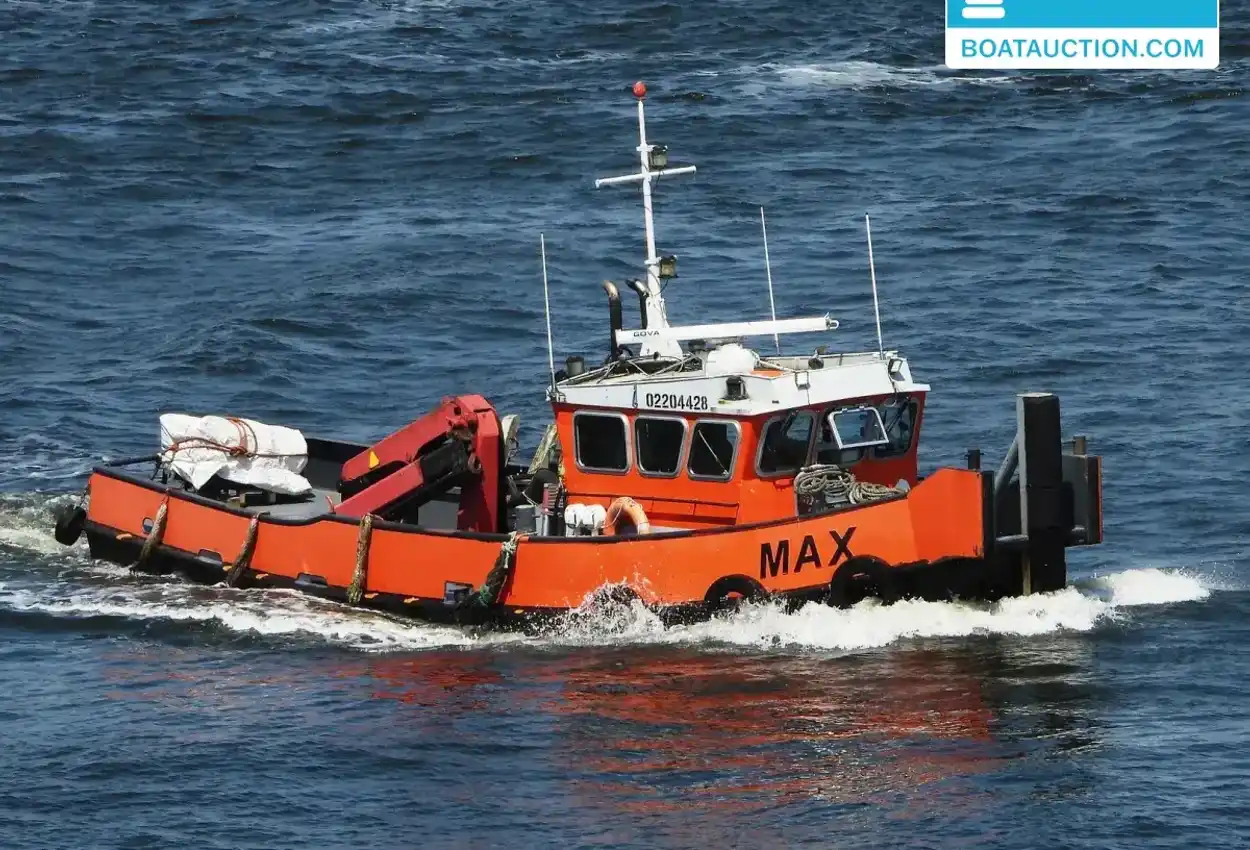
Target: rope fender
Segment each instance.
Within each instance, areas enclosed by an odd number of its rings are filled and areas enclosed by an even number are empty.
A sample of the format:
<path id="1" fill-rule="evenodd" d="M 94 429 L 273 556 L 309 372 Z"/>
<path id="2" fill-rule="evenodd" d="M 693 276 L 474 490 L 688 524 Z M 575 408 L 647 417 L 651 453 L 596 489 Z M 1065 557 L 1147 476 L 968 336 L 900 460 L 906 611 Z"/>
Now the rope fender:
<path id="1" fill-rule="evenodd" d="M 154 519 L 153 526 L 144 543 L 137 560 L 132 568 L 139 568 L 146 565 L 162 540 L 167 523 L 169 496 L 167 492 L 161 503 Z"/>
<path id="2" fill-rule="evenodd" d="M 225 584 L 229 587 L 236 587 L 245 570 L 249 567 L 255 548 L 261 516 L 255 514 L 250 521 L 245 541 L 237 557 L 231 566 L 225 578 Z"/>
<path id="3" fill-rule="evenodd" d="M 510 534 L 508 540 L 504 542 L 493 566 L 482 586 L 478 591 L 465 597 L 459 607 L 490 608 L 498 604 L 504 588 L 515 567 L 517 551 L 521 540 L 527 537 L 514 529 Z"/>
<path id="4" fill-rule="evenodd" d="M 350 605 L 358 605 L 363 597 L 367 580 L 367 565 L 374 515 L 367 512 L 362 518 L 359 527 L 355 568 L 351 584 L 347 592 L 347 600 Z"/>

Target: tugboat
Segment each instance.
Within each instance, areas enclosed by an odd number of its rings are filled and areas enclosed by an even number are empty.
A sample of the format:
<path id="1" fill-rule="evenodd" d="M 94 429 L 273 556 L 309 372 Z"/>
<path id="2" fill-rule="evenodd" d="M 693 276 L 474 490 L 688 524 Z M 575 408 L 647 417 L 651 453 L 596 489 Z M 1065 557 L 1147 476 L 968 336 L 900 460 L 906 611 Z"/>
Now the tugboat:
<path id="1" fill-rule="evenodd" d="M 830 316 L 671 326 L 663 296 L 677 261 L 656 252 L 652 205 L 654 181 L 696 171 L 694 166 L 669 167 L 667 147 L 647 143 L 643 83 L 632 90 L 637 101 L 639 172 L 596 181 L 596 186 L 641 185 L 646 253 L 643 278 L 626 283 L 639 296 L 639 328 L 625 329 L 619 286 L 605 281 L 610 333 L 600 365 L 573 355 L 556 371 L 547 298 L 550 424 L 528 463 L 515 463 L 517 416 L 502 416 L 479 394 L 445 398 L 427 414 L 370 446 L 304 435 L 296 429 L 236 417 L 163 414 L 158 454 L 96 466 L 80 501 L 57 514 L 55 538 L 71 546 L 85 533 L 92 556 L 148 572 L 180 572 L 196 581 L 250 588 L 294 588 L 332 600 L 437 621 L 505 626 L 577 609 L 605 595 L 640 601 L 669 621 L 704 618 L 748 600 L 852 606 L 870 597 L 887 604 L 904 598 L 985 600 L 1059 590 L 1067 584 L 1066 550 L 1102 542 L 1101 457 L 1088 454 L 1086 438 L 1061 439 L 1058 397 L 1040 392 L 1017 396 L 1017 435 L 998 471 L 982 470 L 980 450 L 969 451 L 966 465 L 919 474 L 917 448 L 929 386 L 914 380 L 908 358 L 879 344 L 876 352 L 768 354 L 744 344 L 752 338 L 801 334 L 828 334 L 839 326 Z"/>

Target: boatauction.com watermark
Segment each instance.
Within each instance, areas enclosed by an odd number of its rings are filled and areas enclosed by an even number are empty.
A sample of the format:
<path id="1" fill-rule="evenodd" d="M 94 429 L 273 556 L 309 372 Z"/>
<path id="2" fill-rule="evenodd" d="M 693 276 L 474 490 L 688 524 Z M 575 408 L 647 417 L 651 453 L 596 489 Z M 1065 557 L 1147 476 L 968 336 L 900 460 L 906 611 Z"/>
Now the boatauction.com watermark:
<path id="1" fill-rule="evenodd" d="M 1213 69 L 1219 65 L 1219 0 L 946 0 L 946 65 L 954 69 Z"/>

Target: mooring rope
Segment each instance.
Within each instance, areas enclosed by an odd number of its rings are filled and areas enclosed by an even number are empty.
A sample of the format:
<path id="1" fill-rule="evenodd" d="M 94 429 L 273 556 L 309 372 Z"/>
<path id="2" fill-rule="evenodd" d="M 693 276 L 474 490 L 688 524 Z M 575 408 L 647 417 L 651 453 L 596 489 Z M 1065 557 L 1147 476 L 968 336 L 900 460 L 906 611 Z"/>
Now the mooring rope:
<path id="1" fill-rule="evenodd" d="M 144 543 L 134 567 L 139 568 L 145 566 L 162 540 L 167 521 L 168 511 L 169 495 L 166 494 L 159 507 L 153 522 L 153 526 Z"/>
<path id="2" fill-rule="evenodd" d="M 374 519 L 373 514 L 367 513 L 362 517 L 359 527 L 355 568 L 352 581 L 347 592 L 347 602 L 353 606 L 358 605 L 363 597 L 367 580 L 367 566 L 372 527 Z"/>
<path id="3" fill-rule="evenodd" d="M 465 597 L 460 607 L 490 608 L 498 604 L 504 587 L 515 566 L 516 556 L 520 541 L 526 537 L 519 531 L 512 531 L 502 547 L 490 572 L 480 589 L 476 592 Z"/>
<path id="4" fill-rule="evenodd" d="M 229 587 L 235 587 L 242 575 L 249 566 L 255 549 L 260 521 L 260 515 L 254 514 L 250 521 L 245 541 L 238 556 L 230 567 L 225 579 L 225 584 Z"/>
<path id="5" fill-rule="evenodd" d="M 807 466 L 801 469 L 794 481 L 794 488 L 797 494 L 812 500 L 822 495 L 828 506 L 846 505 L 860 505 L 882 500 L 903 493 L 898 488 L 857 480 L 854 474 L 836 464 Z"/>

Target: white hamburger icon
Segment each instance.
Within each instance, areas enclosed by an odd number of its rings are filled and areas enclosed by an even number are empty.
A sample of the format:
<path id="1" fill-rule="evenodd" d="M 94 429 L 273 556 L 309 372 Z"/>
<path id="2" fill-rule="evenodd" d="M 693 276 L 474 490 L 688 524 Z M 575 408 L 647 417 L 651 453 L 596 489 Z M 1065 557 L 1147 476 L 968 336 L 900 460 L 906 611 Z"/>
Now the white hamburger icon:
<path id="1" fill-rule="evenodd" d="M 965 6 L 962 11 L 962 18 L 967 19 L 979 19 L 984 20 L 1005 18 L 1005 10 L 1003 6 L 1003 0 L 964 0 Z"/>

